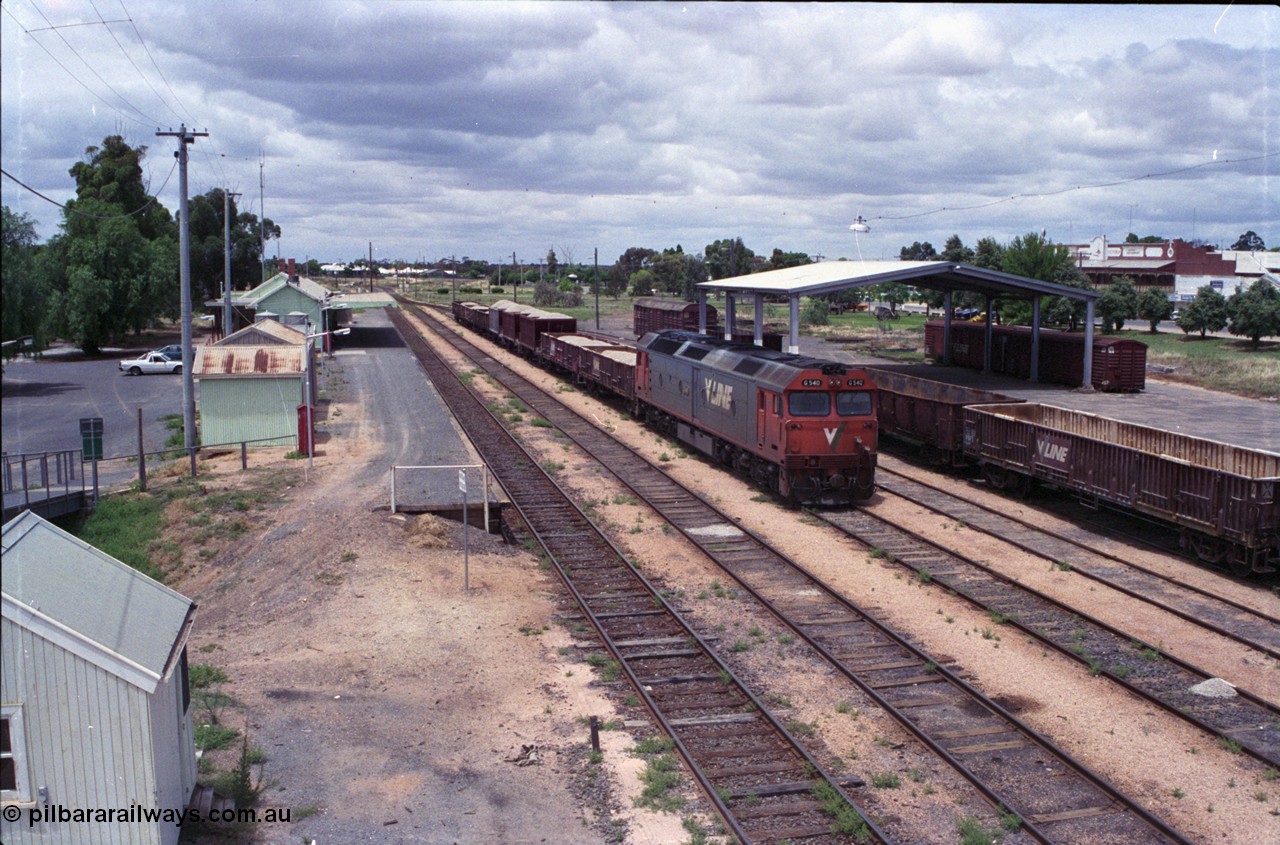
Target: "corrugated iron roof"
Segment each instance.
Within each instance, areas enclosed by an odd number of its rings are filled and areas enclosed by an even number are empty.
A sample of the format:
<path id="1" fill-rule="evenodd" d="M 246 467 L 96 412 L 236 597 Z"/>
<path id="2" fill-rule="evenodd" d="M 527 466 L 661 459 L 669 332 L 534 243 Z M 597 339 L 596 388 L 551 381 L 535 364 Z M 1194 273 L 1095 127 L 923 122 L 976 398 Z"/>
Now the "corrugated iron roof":
<path id="1" fill-rule="evenodd" d="M 193 374 L 195 378 L 227 376 L 263 376 L 300 375 L 303 369 L 304 357 L 303 345 L 272 345 L 244 346 L 216 344 L 202 347 L 193 364 Z"/>
<path id="2" fill-rule="evenodd" d="M 1035 294 L 1060 295 L 1083 300 L 1097 299 L 1099 293 L 948 261 L 914 261 L 862 260 L 821 262 L 701 283 L 696 287 L 708 292 L 752 293 L 813 296 L 838 292 L 845 289 L 894 282 L 941 290 L 974 290 L 995 295 L 1014 295 L 1029 296 Z"/>
<path id="3" fill-rule="evenodd" d="M 229 345 L 294 344 L 301 345 L 305 339 L 305 332 L 273 320 L 264 320 L 245 327 L 212 345 Z"/>
<path id="4" fill-rule="evenodd" d="M 1 558 L 4 617 L 149 692 L 170 672 L 183 646 L 197 605 L 191 600 L 27 511 L 4 525 Z"/>

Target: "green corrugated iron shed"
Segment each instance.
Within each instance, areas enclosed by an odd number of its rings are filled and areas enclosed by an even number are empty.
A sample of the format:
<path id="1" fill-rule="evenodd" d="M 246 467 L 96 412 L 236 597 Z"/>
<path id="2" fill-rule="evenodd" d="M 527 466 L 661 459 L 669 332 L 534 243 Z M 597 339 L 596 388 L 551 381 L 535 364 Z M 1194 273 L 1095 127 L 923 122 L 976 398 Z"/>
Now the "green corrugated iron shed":
<path id="1" fill-rule="evenodd" d="M 312 404 L 315 400 L 315 369 L 306 367 L 306 351 L 311 349 L 311 342 L 302 343 L 304 334 L 274 326 L 258 325 L 245 328 L 223 340 L 200 348 L 193 367 L 193 376 L 199 382 L 200 445 L 219 445 L 245 442 L 254 447 L 285 445 L 298 439 L 298 406 L 305 401 L 304 372 L 309 372 L 312 380 Z M 265 331 L 277 334 L 276 338 L 294 336 L 295 343 L 264 342 L 256 337 Z M 259 342 L 242 343 L 255 337 Z"/>

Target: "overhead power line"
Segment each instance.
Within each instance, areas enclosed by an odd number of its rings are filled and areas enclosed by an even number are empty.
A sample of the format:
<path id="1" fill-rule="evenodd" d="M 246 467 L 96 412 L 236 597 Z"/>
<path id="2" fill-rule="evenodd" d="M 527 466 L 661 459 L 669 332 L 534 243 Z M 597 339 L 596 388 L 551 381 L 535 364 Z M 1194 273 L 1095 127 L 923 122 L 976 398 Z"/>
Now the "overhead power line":
<path id="1" fill-rule="evenodd" d="M 155 95 L 160 102 L 168 108 L 180 121 L 185 118 L 164 98 L 138 66 L 108 24 L 113 23 L 133 23 L 127 19 L 108 21 L 104 18 L 94 2 L 90 0 L 90 4 L 102 25 L 106 28 L 112 39 L 130 64 Z"/>
<path id="2" fill-rule="evenodd" d="M 148 202 L 134 211 L 113 215 L 96 215 L 83 212 L 51 198 L 36 190 L 1 168 L 0 173 L 34 195 L 62 209 L 66 212 L 90 219 L 101 220 L 109 220 L 133 217 L 149 208 L 158 201 L 158 195 L 163 192 L 178 165 L 176 159 L 167 177 L 155 195 L 151 196 Z"/>
<path id="3" fill-rule="evenodd" d="M 159 122 L 149 116 L 106 81 L 93 65 L 80 54 L 61 32 L 62 27 L 55 26 L 34 0 L 29 0 L 30 4 L 49 26 L 48 28 L 54 32 L 67 48 L 93 75 L 98 81 L 115 95 L 123 104 L 154 125 Z M 23 31 L 38 44 L 52 57 L 52 53 L 36 38 L 32 31 L 23 27 Z M 70 70 L 59 61 L 60 66 L 70 74 Z M 88 89 L 87 84 L 80 82 Z M 15 18 L 10 11 L 10 16 Z"/>

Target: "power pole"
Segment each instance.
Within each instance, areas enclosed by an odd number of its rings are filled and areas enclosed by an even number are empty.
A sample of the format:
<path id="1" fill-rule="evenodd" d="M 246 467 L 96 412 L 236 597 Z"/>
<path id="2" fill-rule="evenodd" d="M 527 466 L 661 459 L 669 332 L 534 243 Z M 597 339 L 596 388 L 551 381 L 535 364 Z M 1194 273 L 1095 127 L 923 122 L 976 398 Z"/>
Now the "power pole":
<path id="1" fill-rule="evenodd" d="M 193 144 L 197 137 L 207 137 L 209 133 L 187 130 L 182 123 L 178 132 L 157 132 L 157 137 L 177 137 L 178 149 L 175 155 L 179 160 L 180 183 L 180 268 L 181 314 L 183 356 L 183 405 L 184 445 L 190 457 L 194 475 L 196 437 L 193 371 L 192 320 L 192 305 L 190 271 L 190 242 L 188 200 L 188 145 Z"/>
<path id="2" fill-rule="evenodd" d="M 373 276 L 374 270 L 373 266 L 372 243 L 370 240 L 369 245 L 369 293 L 373 293 Z"/>
<path id="3" fill-rule="evenodd" d="M 597 332 L 600 328 L 600 310 L 599 306 L 600 286 L 601 283 L 599 275 L 598 254 L 598 247 L 594 251 L 594 273 L 595 303 L 595 319 Z"/>
<path id="4" fill-rule="evenodd" d="M 260 151 L 260 241 L 261 247 L 260 256 L 260 260 L 262 268 L 262 279 L 259 281 L 266 281 L 268 274 L 266 262 L 265 243 L 265 187 L 264 162 Z"/>
<path id="5" fill-rule="evenodd" d="M 512 255 L 513 261 L 513 272 L 515 272 L 515 276 L 513 286 L 514 302 L 518 303 L 518 289 L 521 279 L 521 274 L 518 267 L 516 259 L 516 254 L 514 251 Z"/>
<path id="6" fill-rule="evenodd" d="M 241 194 L 227 192 L 224 188 L 224 288 L 222 334 L 224 338 L 231 333 L 232 318 L 231 297 L 231 244 L 230 235 L 231 231 L 230 222 L 230 198 L 241 196 Z"/>

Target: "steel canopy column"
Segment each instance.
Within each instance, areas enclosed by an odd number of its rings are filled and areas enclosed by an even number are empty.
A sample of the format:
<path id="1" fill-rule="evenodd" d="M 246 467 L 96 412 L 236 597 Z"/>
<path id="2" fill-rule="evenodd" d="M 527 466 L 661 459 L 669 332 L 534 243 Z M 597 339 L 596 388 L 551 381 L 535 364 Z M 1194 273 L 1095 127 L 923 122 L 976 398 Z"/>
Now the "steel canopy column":
<path id="1" fill-rule="evenodd" d="M 993 300 L 991 296 L 987 295 L 985 299 L 985 319 L 984 334 L 985 340 L 984 345 L 983 368 L 983 373 L 991 373 L 993 336 L 992 319 L 991 309 Z"/>
<path id="2" fill-rule="evenodd" d="M 792 293 L 789 298 L 789 327 L 788 346 L 787 350 L 789 354 L 799 354 L 798 340 L 799 334 L 799 298 L 797 294 Z"/>
<path id="3" fill-rule="evenodd" d="M 948 290 L 944 292 L 944 306 L 943 351 L 941 363 L 945 366 L 951 366 L 951 334 L 953 310 L 953 291 Z"/>
<path id="4" fill-rule="evenodd" d="M 754 296 L 754 345 L 759 346 L 763 346 L 764 299 L 763 293 L 756 293 Z"/>
<path id="5" fill-rule="evenodd" d="M 736 298 L 734 293 L 726 291 L 725 314 L 725 325 L 723 331 L 723 336 L 725 340 L 732 340 L 732 336 L 733 328 L 736 322 Z"/>
<path id="6" fill-rule="evenodd" d="M 698 292 L 699 318 L 699 333 L 704 335 L 707 334 L 707 292 L 700 288 Z"/>
<path id="7" fill-rule="evenodd" d="M 1031 381 L 1039 381 L 1038 365 L 1040 345 L 1041 298 L 1038 294 L 1032 298 L 1032 336 L 1030 370 L 1029 377 Z"/>
<path id="8" fill-rule="evenodd" d="M 1086 309 L 1085 332 L 1083 357 L 1083 388 L 1092 389 L 1092 372 L 1093 342 L 1095 311 L 1095 299 L 1088 299 Z"/>

